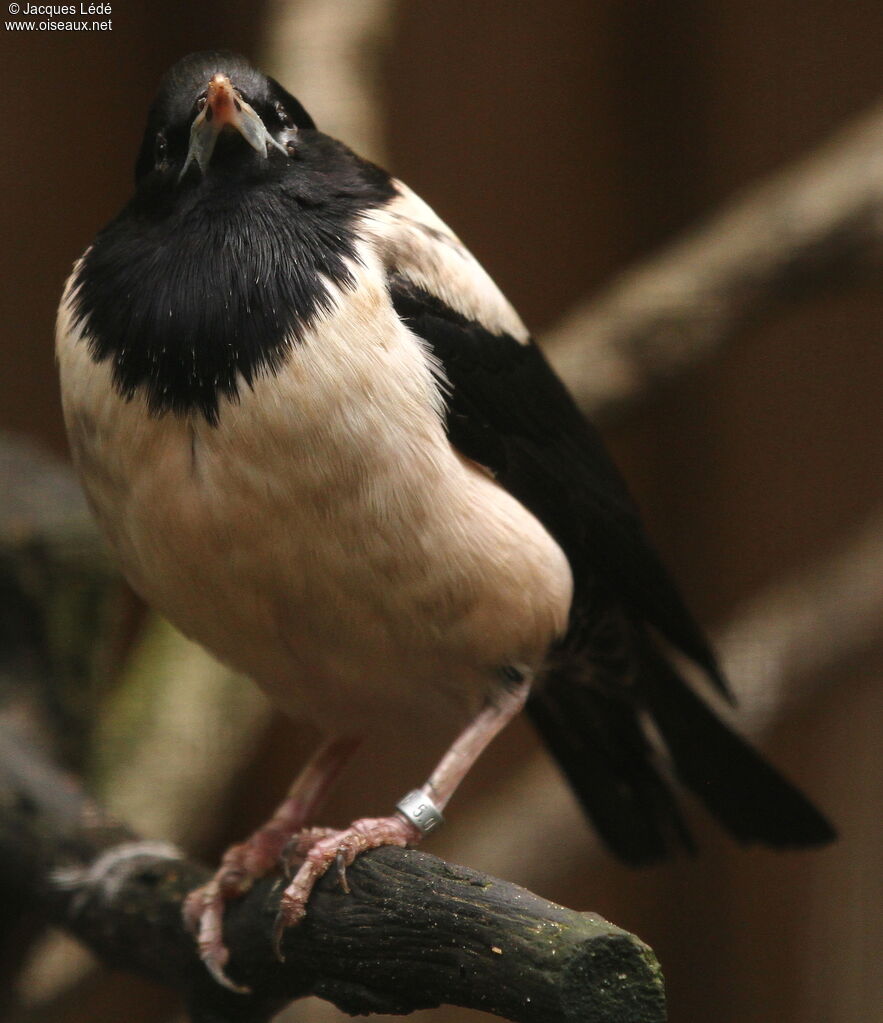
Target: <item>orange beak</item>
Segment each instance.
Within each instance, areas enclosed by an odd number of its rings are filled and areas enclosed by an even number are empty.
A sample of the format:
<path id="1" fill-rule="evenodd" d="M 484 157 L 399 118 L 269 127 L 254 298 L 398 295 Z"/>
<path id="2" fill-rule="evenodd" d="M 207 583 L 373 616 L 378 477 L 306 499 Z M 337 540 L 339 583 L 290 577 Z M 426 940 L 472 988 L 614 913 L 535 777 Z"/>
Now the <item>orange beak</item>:
<path id="1" fill-rule="evenodd" d="M 203 105 L 191 125 L 190 142 L 187 158 L 180 177 L 184 176 L 191 163 L 197 163 L 203 175 L 208 167 L 219 133 L 228 127 L 238 132 L 253 149 L 266 158 L 268 145 L 275 147 L 287 156 L 285 148 L 270 134 L 257 112 L 245 101 L 235 88 L 228 76 L 218 72 L 211 79 L 205 92 Z"/>
<path id="2" fill-rule="evenodd" d="M 241 104 L 228 77 L 218 72 L 210 81 L 206 91 L 204 112 L 205 120 L 214 124 L 215 130 L 220 131 L 227 123 L 236 128 L 238 115 L 241 111 Z"/>

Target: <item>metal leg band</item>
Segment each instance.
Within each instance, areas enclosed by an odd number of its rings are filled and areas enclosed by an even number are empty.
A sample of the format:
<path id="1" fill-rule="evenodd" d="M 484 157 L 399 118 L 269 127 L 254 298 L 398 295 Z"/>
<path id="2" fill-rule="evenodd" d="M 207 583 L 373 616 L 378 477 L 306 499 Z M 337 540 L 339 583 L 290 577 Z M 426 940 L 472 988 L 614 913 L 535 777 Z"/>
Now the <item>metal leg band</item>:
<path id="1" fill-rule="evenodd" d="M 396 811 L 413 825 L 425 836 L 436 830 L 445 821 L 442 812 L 422 789 L 415 789 L 410 792 L 399 801 L 396 806 Z"/>

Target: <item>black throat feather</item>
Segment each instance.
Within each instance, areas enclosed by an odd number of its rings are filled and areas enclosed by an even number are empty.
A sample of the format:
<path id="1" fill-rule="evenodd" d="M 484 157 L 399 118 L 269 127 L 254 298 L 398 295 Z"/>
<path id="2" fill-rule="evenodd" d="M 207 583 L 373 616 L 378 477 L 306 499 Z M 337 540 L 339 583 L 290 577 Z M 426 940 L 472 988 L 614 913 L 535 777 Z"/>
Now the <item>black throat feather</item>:
<path id="1" fill-rule="evenodd" d="M 96 361 L 112 360 L 114 384 L 125 400 L 142 393 L 152 414 L 201 414 L 212 426 L 218 423 L 221 397 L 236 401 L 242 385 L 250 386 L 259 375 L 278 372 L 291 348 L 321 313 L 333 306 L 331 285 L 344 290 L 354 284 L 347 262 L 355 259 L 355 216 L 394 195 L 389 178 L 329 139 L 340 164 L 337 183 L 316 181 L 306 160 L 293 173 L 258 182 L 218 177 L 186 192 L 139 192 L 122 213 L 99 234 L 83 259 L 74 280 L 73 309 Z"/>

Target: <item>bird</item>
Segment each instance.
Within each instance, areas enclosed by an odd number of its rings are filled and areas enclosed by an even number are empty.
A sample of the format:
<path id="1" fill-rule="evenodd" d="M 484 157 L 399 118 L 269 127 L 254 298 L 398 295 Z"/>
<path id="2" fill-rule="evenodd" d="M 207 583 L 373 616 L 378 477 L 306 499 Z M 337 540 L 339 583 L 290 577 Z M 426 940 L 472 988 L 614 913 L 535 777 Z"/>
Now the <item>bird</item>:
<path id="1" fill-rule="evenodd" d="M 241 989 L 227 974 L 222 928 L 225 905 L 286 857 L 296 868 L 282 898 L 275 937 L 304 916 L 313 884 L 331 867 L 341 875 L 360 852 L 382 845 L 412 846 L 438 827 L 454 790 L 487 745 L 523 708 L 608 849 L 628 865 L 643 866 L 695 847 L 672 783 L 687 789 L 737 841 L 781 848 L 823 845 L 836 835 L 826 818 L 720 716 L 712 692 L 732 702 L 731 689 L 708 642 L 648 537 L 634 500 L 603 444 L 507 299 L 459 238 L 407 185 L 318 129 L 301 103 L 242 56 L 210 50 L 181 58 L 161 79 L 136 160 L 134 195 L 75 263 L 60 301 L 55 342 L 71 454 L 95 516 L 132 588 L 187 635 L 256 682 L 283 712 L 314 722 L 324 739 L 267 824 L 228 851 L 211 881 L 188 897 L 184 911 L 207 967 L 220 984 Z M 387 817 L 360 818 L 344 830 L 317 827 L 314 814 L 366 735 L 383 728 L 450 744 L 426 782 L 407 793 Z"/>

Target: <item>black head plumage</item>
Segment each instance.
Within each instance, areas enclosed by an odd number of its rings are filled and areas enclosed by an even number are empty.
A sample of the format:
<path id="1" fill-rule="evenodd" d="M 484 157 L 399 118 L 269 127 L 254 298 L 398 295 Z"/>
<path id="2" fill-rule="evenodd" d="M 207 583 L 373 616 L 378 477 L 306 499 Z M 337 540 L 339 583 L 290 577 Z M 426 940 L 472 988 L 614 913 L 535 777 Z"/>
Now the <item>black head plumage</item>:
<path id="1" fill-rule="evenodd" d="M 242 95 L 270 127 L 285 130 L 289 120 L 297 130 L 316 129 L 313 120 L 301 104 L 274 79 L 259 72 L 242 56 L 226 51 L 203 51 L 186 56 L 170 68 L 162 78 L 148 115 L 147 123 L 135 167 L 136 183 L 157 167 L 158 141 L 164 141 L 170 169 L 180 171 L 186 155 L 191 124 L 197 112 L 196 104 L 210 79 L 218 72 L 227 75 Z"/>
<path id="2" fill-rule="evenodd" d="M 96 361 L 112 360 L 115 386 L 128 400 L 142 394 L 154 414 L 202 414 L 211 424 L 218 421 L 221 398 L 233 399 L 260 374 L 275 373 L 315 319 L 333 304 L 336 289 L 351 287 L 356 218 L 395 193 L 389 176 L 317 130 L 301 104 L 275 82 L 232 53 L 208 52 L 187 56 L 165 74 L 151 109 L 136 166 L 136 193 L 120 214 L 98 234 L 75 273 L 73 308 Z M 254 110 L 269 138 L 265 154 L 226 130 L 204 171 L 193 163 L 183 175 L 193 123 L 208 82 L 217 74 L 227 75 L 241 100 Z"/>

